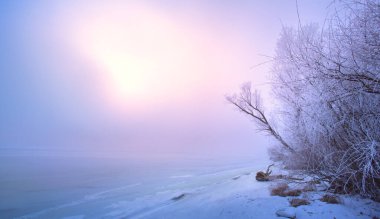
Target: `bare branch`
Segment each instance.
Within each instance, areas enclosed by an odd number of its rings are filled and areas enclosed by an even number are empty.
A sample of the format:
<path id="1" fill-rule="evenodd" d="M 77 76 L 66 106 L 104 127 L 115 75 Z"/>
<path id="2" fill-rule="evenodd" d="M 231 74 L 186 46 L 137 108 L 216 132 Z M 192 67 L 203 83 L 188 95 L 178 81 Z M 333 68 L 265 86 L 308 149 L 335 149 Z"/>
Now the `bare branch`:
<path id="1" fill-rule="evenodd" d="M 262 101 L 258 91 L 252 92 L 250 83 L 245 83 L 241 88 L 241 92 L 237 95 L 227 96 L 226 98 L 228 102 L 235 106 L 240 111 L 247 115 L 251 117 L 256 124 L 259 131 L 262 131 L 272 136 L 277 140 L 287 149 L 291 152 L 296 152 L 281 136 L 273 127 L 269 122 L 266 116 L 263 108 L 261 103 Z"/>

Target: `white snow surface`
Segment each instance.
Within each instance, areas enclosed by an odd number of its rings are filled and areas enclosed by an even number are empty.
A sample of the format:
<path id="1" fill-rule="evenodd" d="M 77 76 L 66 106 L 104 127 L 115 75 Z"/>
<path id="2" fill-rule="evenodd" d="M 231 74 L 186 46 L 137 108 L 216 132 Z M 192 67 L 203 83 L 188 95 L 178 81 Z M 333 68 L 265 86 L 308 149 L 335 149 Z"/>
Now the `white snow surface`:
<path id="1" fill-rule="evenodd" d="M 98 218 L 128 218 L 157 219 L 161 218 L 166 219 L 211 219 L 216 218 L 220 219 L 227 218 L 256 218 L 261 219 L 282 218 L 275 214 L 279 211 L 284 211 L 292 215 L 295 215 L 297 219 L 308 218 L 354 219 L 380 217 L 380 203 L 358 197 L 348 196 L 340 196 L 342 204 L 328 204 L 318 200 L 325 193 L 321 192 L 311 192 L 302 194 L 300 198 L 307 198 L 312 204 L 305 206 L 300 206 L 296 208 L 290 206 L 289 201 L 292 197 L 286 197 L 270 196 L 269 188 L 274 182 L 259 182 L 255 180 L 255 173 L 242 169 L 236 170 L 226 171 L 209 175 L 202 181 L 194 182 L 191 177 L 184 177 L 183 183 L 172 186 L 168 185 L 166 190 L 157 191 L 154 193 L 138 197 L 132 200 L 123 200 L 122 196 L 117 199 L 105 202 L 101 202 L 104 194 L 98 194 L 90 199 L 86 199 L 79 203 L 76 210 L 71 209 L 72 215 L 67 215 L 67 211 L 66 206 L 59 207 L 34 214 L 27 215 L 21 218 L 52 218 L 75 219 Z M 82 204 L 87 204 L 86 211 L 83 211 Z"/>
<path id="2" fill-rule="evenodd" d="M 300 206 L 296 208 L 290 206 L 289 201 L 292 197 L 286 197 L 270 196 L 269 191 L 270 182 L 259 182 L 255 181 L 253 173 L 248 175 L 241 175 L 238 179 L 221 182 L 200 190 L 187 193 L 180 199 L 176 201 L 172 200 L 157 203 L 153 205 L 144 205 L 141 203 L 142 208 L 138 211 L 128 212 L 120 209 L 128 209 L 129 203 L 119 203 L 113 206 L 115 211 L 107 216 L 114 216 L 122 218 L 142 218 L 146 219 L 163 218 L 172 219 L 179 218 L 192 219 L 190 218 L 205 219 L 216 218 L 220 219 L 225 218 L 255 218 L 266 219 L 279 218 L 276 214 L 277 210 L 286 209 L 287 212 L 295 213 L 296 218 L 313 218 L 317 219 L 332 218 L 341 219 L 372 218 L 375 216 L 380 217 L 380 205 L 370 200 L 349 196 L 341 196 L 342 204 L 330 204 L 319 201 L 324 192 L 311 192 L 301 195 L 302 198 L 306 198 L 310 200 L 312 204 L 305 206 Z"/>

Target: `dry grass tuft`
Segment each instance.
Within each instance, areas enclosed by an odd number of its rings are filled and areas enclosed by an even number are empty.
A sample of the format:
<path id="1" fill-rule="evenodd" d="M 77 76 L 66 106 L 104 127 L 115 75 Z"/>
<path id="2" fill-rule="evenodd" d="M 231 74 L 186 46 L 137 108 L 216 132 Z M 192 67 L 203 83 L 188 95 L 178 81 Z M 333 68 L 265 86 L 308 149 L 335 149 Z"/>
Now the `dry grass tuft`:
<path id="1" fill-rule="evenodd" d="M 301 190 L 297 189 L 291 190 L 287 184 L 283 183 L 277 185 L 271 189 L 271 195 L 274 196 L 279 196 L 283 197 L 290 196 L 299 196 L 302 192 Z"/>
<path id="2" fill-rule="evenodd" d="M 290 202 L 291 206 L 293 207 L 297 207 L 303 205 L 309 205 L 310 203 L 309 201 L 305 199 L 301 199 L 295 198 L 296 199 L 292 199 Z"/>
<path id="3" fill-rule="evenodd" d="M 283 196 L 283 195 L 285 192 L 289 187 L 287 184 L 281 183 L 282 184 L 277 184 L 276 186 L 271 189 L 271 195 L 274 196 Z"/>
<path id="4" fill-rule="evenodd" d="M 257 172 L 256 176 L 256 180 L 259 181 L 269 181 L 269 175 L 261 171 L 259 172 Z"/>
<path id="5" fill-rule="evenodd" d="M 293 189 L 295 190 L 290 190 L 285 193 L 285 196 L 297 196 L 301 195 L 302 191 L 303 190 L 297 189 Z"/>
<path id="6" fill-rule="evenodd" d="M 340 202 L 338 197 L 334 195 L 325 194 L 320 200 L 323 202 L 325 202 L 331 204 L 339 204 Z"/>

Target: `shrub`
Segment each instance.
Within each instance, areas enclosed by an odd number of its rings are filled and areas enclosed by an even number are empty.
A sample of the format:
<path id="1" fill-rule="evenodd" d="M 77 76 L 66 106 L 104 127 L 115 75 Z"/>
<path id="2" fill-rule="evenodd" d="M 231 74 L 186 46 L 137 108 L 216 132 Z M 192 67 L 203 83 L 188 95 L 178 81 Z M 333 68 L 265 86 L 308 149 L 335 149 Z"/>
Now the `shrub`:
<path id="1" fill-rule="evenodd" d="M 257 124 L 257 129 L 270 135 L 279 142 L 278 150 L 271 150 L 272 158 L 283 163 L 288 169 L 298 170 L 330 183 L 332 191 L 341 193 L 358 194 L 380 201 L 380 15 L 380 2 L 376 0 L 349 0 L 342 3 L 335 1 L 336 13 L 327 18 L 329 24 L 320 30 L 316 24 L 300 25 L 296 28 L 284 27 L 278 42 L 275 56 L 271 60 L 273 64 L 273 90 L 280 106 L 279 117 L 276 125 L 266 114 L 259 93 L 251 88 L 250 84 L 243 85 L 240 94 L 227 97 L 227 100 L 252 119 Z"/>

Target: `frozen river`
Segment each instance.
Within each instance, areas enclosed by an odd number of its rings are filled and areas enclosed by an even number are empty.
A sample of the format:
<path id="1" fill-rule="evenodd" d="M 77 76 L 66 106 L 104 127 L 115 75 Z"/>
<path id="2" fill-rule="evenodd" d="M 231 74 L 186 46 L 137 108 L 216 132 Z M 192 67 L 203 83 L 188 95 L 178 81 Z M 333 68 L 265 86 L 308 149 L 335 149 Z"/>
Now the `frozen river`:
<path id="1" fill-rule="evenodd" d="M 257 162 L 251 158 L 241 159 L 200 158 L 177 156 L 144 157 L 114 158 L 62 156 L 54 156 L 2 155 L 0 163 L 0 218 L 79 218 L 106 218 L 112 218 L 119 213 L 132 216 L 140 211 L 144 211 L 144 206 L 150 206 L 177 198 L 184 194 L 205 189 L 219 182 L 256 170 Z M 265 162 L 259 166 L 265 166 Z"/>

